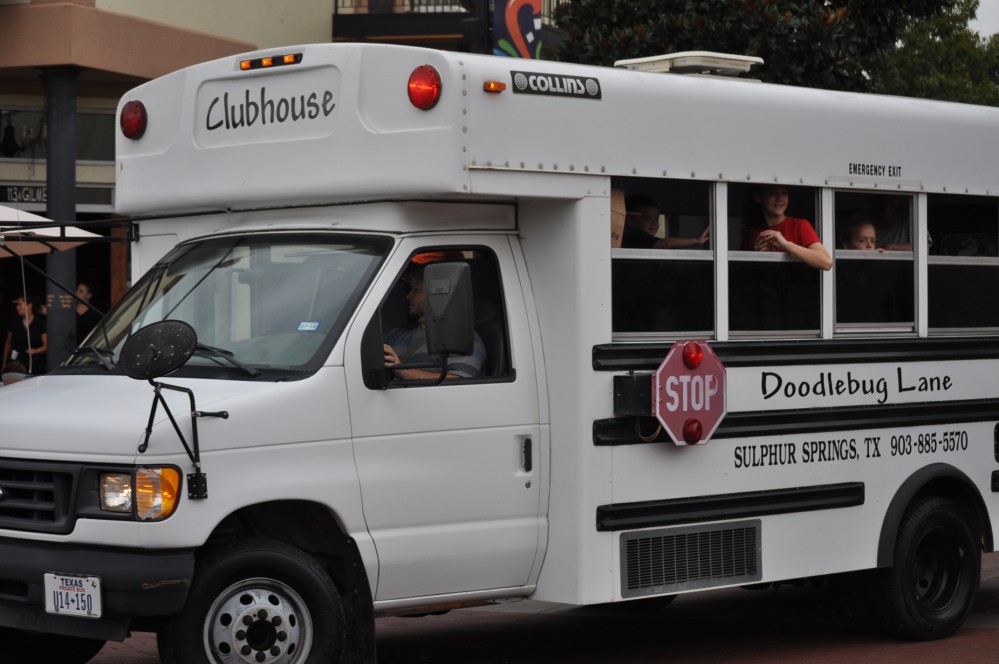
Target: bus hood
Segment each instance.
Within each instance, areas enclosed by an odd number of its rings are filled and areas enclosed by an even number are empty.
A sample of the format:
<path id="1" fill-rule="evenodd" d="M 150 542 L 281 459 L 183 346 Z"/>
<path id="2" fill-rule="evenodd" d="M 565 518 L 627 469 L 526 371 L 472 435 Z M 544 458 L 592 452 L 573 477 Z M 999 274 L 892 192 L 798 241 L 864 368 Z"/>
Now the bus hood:
<path id="1" fill-rule="evenodd" d="M 147 453 L 138 456 L 137 448 L 144 440 L 155 393 L 151 384 L 119 375 L 93 376 L 47 375 L 0 387 L 0 413 L 3 423 L 0 445 L 3 457 L 114 462 L 152 461 L 155 457 L 184 455 L 183 445 L 162 404 L 158 405 Z M 202 454 L 212 450 L 349 437 L 345 398 L 341 371 L 326 368 L 310 379 L 283 383 L 223 380 L 163 379 L 165 384 L 188 388 L 194 393 L 196 410 L 206 412 L 225 412 L 229 417 L 197 417 L 198 436 Z M 186 393 L 165 389 L 161 392 L 189 446 L 193 443 L 190 399 Z M 323 408 L 315 408 L 316 393 L 324 394 Z"/>

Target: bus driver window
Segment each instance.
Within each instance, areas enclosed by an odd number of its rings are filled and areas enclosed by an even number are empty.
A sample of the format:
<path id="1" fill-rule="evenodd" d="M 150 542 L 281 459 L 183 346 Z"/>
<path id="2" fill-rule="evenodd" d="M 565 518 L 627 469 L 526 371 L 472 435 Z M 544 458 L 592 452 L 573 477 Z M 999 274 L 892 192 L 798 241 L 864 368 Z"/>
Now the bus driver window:
<path id="1" fill-rule="evenodd" d="M 414 254 L 381 308 L 380 314 L 383 333 L 385 366 L 392 370 L 393 384 L 401 385 L 408 381 L 426 381 L 439 377 L 439 369 L 414 368 L 392 369 L 397 364 L 434 363 L 427 350 L 424 322 L 425 310 L 423 284 L 423 272 L 428 263 L 461 261 L 469 265 L 472 280 L 474 324 L 475 332 L 472 352 L 464 356 L 449 356 L 446 380 L 480 380 L 492 378 L 507 378 L 511 375 L 505 318 L 496 257 L 490 250 L 479 247 L 433 248 Z"/>

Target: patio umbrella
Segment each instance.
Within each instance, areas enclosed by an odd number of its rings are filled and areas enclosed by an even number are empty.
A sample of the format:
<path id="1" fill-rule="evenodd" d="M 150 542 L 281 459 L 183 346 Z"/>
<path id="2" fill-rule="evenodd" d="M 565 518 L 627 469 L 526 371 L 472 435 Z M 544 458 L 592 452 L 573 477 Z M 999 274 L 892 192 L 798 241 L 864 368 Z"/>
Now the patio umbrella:
<path id="1" fill-rule="evenodd" d="M 51 253 L 57 251 L 64 251 L 84 244 L 88 238 L 99 237 L 98 234 L 71 226 L 53 225 L 52 221 L 44 217 L 6 206 L 0 206 L 0 258 Z"/>

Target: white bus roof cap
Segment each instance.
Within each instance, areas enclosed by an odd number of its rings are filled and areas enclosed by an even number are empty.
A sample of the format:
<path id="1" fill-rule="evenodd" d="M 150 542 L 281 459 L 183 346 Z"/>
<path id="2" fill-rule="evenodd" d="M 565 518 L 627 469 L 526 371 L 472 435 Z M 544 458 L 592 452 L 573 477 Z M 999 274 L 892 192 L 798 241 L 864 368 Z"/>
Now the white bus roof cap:
<path id="1" fill-rule="evenodd" d="M 616 67 L 646 72 L 696 74 L 710 74 L 730 76 L 748 72 L 753 66 L 764 62 L 762 58 L 704 51 L 688 51 L 669 54 L 630 59 L 619 60 L 614 63 Z"/>

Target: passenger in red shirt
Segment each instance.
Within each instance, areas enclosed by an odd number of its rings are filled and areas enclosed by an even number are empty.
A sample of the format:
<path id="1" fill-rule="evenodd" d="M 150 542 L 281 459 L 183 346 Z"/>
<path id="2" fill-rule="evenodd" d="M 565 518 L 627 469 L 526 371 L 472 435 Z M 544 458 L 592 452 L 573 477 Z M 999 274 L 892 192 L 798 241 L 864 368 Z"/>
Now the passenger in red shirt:
<path id="1" fill-rule="evenodd" d="M 788 205 L 788 188 L 780 185 L 766 185 L 754 189 L 752 193 L 753 199 L 759 207 L 759 213 L 763 220 L 759 220 L 744 243 L 743 250 L 768 251 L 782 251 L 790 254 L 811 267 L 827 270 L 832 268 L 832 258 L 819 239 L 812 225 L 806 220 L 784 215 Z"/>

